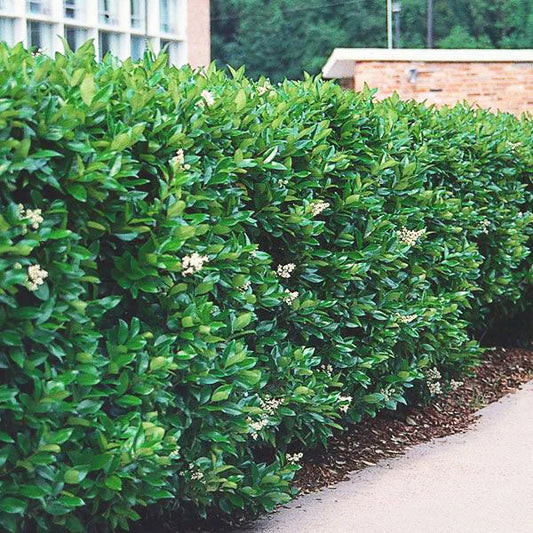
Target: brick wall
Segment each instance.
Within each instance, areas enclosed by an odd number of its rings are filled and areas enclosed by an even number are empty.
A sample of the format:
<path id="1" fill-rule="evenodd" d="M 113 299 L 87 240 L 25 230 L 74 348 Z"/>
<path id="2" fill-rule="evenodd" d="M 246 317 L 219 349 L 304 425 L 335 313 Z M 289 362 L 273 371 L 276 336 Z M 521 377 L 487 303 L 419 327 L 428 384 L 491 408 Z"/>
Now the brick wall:
<path id="1" fill-rule="evenodd" d="M 464 99 L 481 107 L 498 109 L 515 113 L 533 109 L 533 63 L 453 63 L 441 62 L 437 63 L 425 62 L 369 62 L 357 62 L 354 79 L 356 90 L 361 90 L 365 83 L 378 90 L 376 96 L 381 99 L 396 92 L 404 99 L 411 98 L 437 104 L 451 104 Z"/>
<path id="2" fill-rule="evenodd" d="M 188 22 L 187 26 L 188 56 L 188 63 L 194 67 L 205 66 L 209 65 L 211 58 L 210 25 L 210 0 L 189 0 L 187 4 L 187 16 Z"/>
<path id="3" fill-rule="evenodd" d="M 533 50 L 495 50 L 374 50 L 374 55 L 371 50 L 343 49 L 351 52 L 351 58 L 340 56 L 335 60 L 328 62 L 331 75 L 327 76 L 327 65 L 324 70 L 325 77 L 340 77 L 344 86 L 352 85 L 357 90 L 361 90 L 365 84 L 377 89 L 376 98 L 385 98 L 396 92 L 404 99 L 414 99 L 440 105 L 466 100 L 481 107 L 517 113 L 525 111 L 533 112 Z"/>

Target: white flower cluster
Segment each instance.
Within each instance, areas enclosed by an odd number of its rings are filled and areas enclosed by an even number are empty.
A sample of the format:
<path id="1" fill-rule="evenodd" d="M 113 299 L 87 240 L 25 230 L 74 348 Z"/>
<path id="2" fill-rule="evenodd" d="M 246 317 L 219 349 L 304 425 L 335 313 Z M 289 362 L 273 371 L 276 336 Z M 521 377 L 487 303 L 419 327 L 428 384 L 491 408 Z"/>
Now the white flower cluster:
<path id="1" fill-rule="evenodd" d="M 397 318 L 395 319 L 402 323 L 410 323 L 416 319 L 417 317 L 417 315 L 416 314 L 406 315 L 401 315 L 398 313 L 396 313 L 395 317 Z"/>
<path id="2" fill-rule="evenodd" d="M 251 281 L 248 280 L 244 282 L 243 285 L 240 286 L 239 289 L 241 292 L 245 292 L 249 289 L 251 288 Z"/>
<path id="3" fill-rule="evenodd" d="M 352 402 L 352 396 L 344 396 L 340 395 L 338 400 L 339 404 L 341 402 L 346 402 L 345 404 L 339 407 L 340 411 L 344 412 L 345 414 L 349 409 L 350 405 Z"/>
<path id="4" fill-rule="evenodd" d="M 201 96 L 207 105 L 209 107 L 213 105 L 214 105 L 215 101 L 213 94 L 209 91 L 207 90 L 203 90 L 201 94 Z"/>
<path id="5" fill-rule="evenodd" d="M 28 268 L 28 273 L 29 287 L 28 287 L 30 291 L 34 291 L 38 289 L 38 287 L 44 283 L 44 279 L 48 278 L 48 272 L 40 267 L 39 265 L 33 265 Z"/>
<path id="6" fill-rule="evenodd" d="M 203 472 L 191 465 L 189 468 L 191 472 L 190 478 L 193 480 L 199 481 L 203 480 L 204 476 Z"/>
<path id="7" fill-rule="evenodd" d="M 326 373 L 330 378 L 333 372 L 333 366 L 330 364 L 326 365 L 321 365 L 319 369 Z"/>
<path id="8" fill-rule="evenodd" d="M 321 201 L 319 201 L 311 205 L 311 213 L 313 217 L 318 215 L 321 213 L 331 205 L 327 202 Z"/>
<path id="9" fill-rule="evenodd" d="M 284 302 L 288 305 L 290 305 L 297 299 L 299 295 L 299 291 L 290 291 L 289 289 L 285 289 L 284 293 L 287 295 L 282 298 Z"/>
<path id="10" fill-rule="evenodd" d="M 265 82 L 265 84 L 257 87 L 257 94 L 260 96 L 262 96 L 273 89 L 270 83 L 269 82 Z"/>
<path id="11" fill-rule="evenodd" d="M 435 396 L 441 394 L 442 392 L 441 384 L 438 380 L 442 377 L 440 372 L 437 368 L 433 368 L 426 371 L 427 385 L 428 389 L 431 395 Z"/>
<path id="12" fill-rule="evenodd" d="M 252 430 L 251 435 L 254 440 L 257 440 L 258 436 L 258 432 L 268 425 L 269 421 L 267 416 L 273 416 L 280 405 L 283 403 L 284 399 L 274 399 L 269 395 L 265 395 L 264 399 L 259 398 L 260 407 L 264 412 L 266 416 L 265 416 L 258 420 L 254 420 L 250 417 L 247 418 L 247 422 Z"/>
<path id="13" fill-rule="evenodd" d="M 258 432 L 268 425 L 268 419 L 265 418 L 255 421 L 251 418 L 249 416 L 246 420 L 248 424 L 252 430 L 251 435 L 254 440 L 257 440 L 258 436 Z"/>
<path id="14" fill-rule="evenodd" d="M 440 371 L 436 368 L 432 368 L 426 371 L 426 377 L 428 380 L 435 381 L 439 380 L 442 377 Z"/>
<path id="15" fill-rule="evenodd" d="M 283 403 L 284 399 L 283 398 L 279 399 L 272 398 L 268 393 L 263 399 L 259 397 L 259 402 L 262 409 L 269 415 L 274 415 L 279 406 Z"/>
<path id="16" fill-rule="evenodd" d="M 396 232 L 401 242 L 410 246 L 414 246 L 417 242 L 420 237 L 426 233 L 426 229 L 418 230 L 409 230 L 403 226 L 400 230 Z"/>
<path id="17" fill-rule="evenodd" d="M 190 275 L 195 273 L 201 270 L 205 263 L 209 262 L 209 258 L 206 256 L 194 252 L 193 254 L 184 257 L 182 261 L 183 275 Z"/>
<path id="18" fill-rule="evenodd" d="M 488 219 L 484 219 L 480 224 L 482 228 L 481 232 L 487 234 L 488 234 L 488 229 L 491 225 L 491 223 Z"/>
<path id="19" fill-rule="evenodd" d="M 281 179 L 281 178 L 277 180 L 277 183 L 280 187 L 288 185 L 289 181 L 288 179 Z"/>
<path id="20" fill-rule="evenodd" d="M 297 266 L 293 263 L 289 263 L 285 265 L 278 265 L 277 270 L 276 272 L 279 277 L 284 278 L 290 278 L 292 273 L 296 267 Z"/>
<path id="21" fill-rule="evenodd" d="M 29 224 L 30 222 L 32 228 L 36 230 L 43 221 L 44 220 L 40 213 L 42 213 L 41 209 L 37 209 L 33 210 L 29 209 L 26 210 L 22 204 L 18 204 L 18 208 L 19 216 L 24 219 L 29 219 Z"/>
<path id="22" fill-rule="evenodd" d="M 303 453 L 301 452 L 292 454 L 287 453 L 286 456 L 287 462 L 289 462 L 291 464 L 298 464 L 303 457 Z"/>
<path id="23" fill-rule="evenodd" d="M 177 448 L 172 451 L 169 455 L 170 458 L 174 459 L 180 456 L 180 447 L 178 446 Z"/>
<path id="24" fill-rule="evenodd" d="M 452 390 L 455 391 L 463 385 L 465 383 L 462 381 L 460 381 L 452 379 L 453 380 L 450 380 L 449 384 Z"/>
<path id="25" fill-rule="evenodd" d="M 183 149 L 179 149 L 176 153 L 176 154 L 172 159 L 172 163 L 184 169 L 185 170 L 190 170 L 191 166 L 189 164 L 185 164 L 185 157 Z"/>
<path id="26" fill-rule="evenodd" d="M 384 397 L 383 401 L 387 402 L 391 400 L 393 396 L 396 392 L 393 388 L 389 388 L 391 389 L 382 389 L 380 392 Z"/>

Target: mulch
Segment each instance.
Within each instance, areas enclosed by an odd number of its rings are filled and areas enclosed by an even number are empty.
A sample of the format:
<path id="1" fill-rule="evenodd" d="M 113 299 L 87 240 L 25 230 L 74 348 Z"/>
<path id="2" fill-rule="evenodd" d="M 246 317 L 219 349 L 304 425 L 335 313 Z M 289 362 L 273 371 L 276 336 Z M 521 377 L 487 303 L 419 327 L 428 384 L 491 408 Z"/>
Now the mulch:
<path id="1" fill-rule="evenodd" d="M 463 385 L 456 390 L 440 397 L 430 405 L 413 407 L 405 413 L 391 416 L 390 412 L 382 412 L 375 418 L 366 418 L 330 440 L 327 449 L 307 452 L 293 483 L 303 493 L 313 492 L 348 478 L 348 474 L 376 464 L 380 460 L 403 454 L 408 447 L 433 439 L 464 431 L 479 417 L 477 410 L 516 390 L 522 385 L 533 378 L 533 351 L 517 348 L 499 348 L 487 351 L 481 365 L 474 370 L 471 376 L 462 377 Z"/>

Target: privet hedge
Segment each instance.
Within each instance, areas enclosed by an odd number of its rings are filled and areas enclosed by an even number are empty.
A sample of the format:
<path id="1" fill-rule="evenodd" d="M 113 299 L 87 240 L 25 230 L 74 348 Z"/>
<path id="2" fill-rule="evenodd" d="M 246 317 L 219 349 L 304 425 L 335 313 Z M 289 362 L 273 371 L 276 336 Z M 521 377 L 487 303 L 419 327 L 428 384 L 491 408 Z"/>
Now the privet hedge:
<path id="1" fill-rule="evenodd" d="M 127 528 L 142 509 L 185 508 L 201 514 L 210 509 L 255 512 L 288 501 L 300 452 L 326 441 L 334 429 L 413 398 L 445 393 L 463 371 L 474 364 L 481 350 L 475 338 L 491 320 L 523 304 L 533 276 L 529 251 L 533 231 L 531 207 L 532 133 L 530 120 L 461 107 L 439 110 L 393 99 L 377 104 L 369 94 L 355 94 L 313 79 L 271 87 L 266 80 L 249 82 L 241 70 L 229 76 L 212 68 L 201 74 L 167 67 L 165 56 L 120 64 L 111 57 L 97 64 L 90 43 L 77 52 L 51 58 L 0 45 L 0 355 L 1 375 L 0 528 L 9 531 L 102 531 Z"/>

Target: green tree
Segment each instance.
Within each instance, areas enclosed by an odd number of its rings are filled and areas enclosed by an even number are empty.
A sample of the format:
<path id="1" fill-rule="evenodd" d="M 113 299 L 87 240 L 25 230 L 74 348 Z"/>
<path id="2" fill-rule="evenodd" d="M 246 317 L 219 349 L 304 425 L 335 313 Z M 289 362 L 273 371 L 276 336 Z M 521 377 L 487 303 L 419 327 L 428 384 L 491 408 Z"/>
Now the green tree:
<path id="1" fill-rule="evenodd" d="M 230 64 L 235 67 L 246 64 L 248 75 L 255 78 L 265 74 L 275 82 L 285 78 L 300 78 L 303 72 L 318 73 L 334 47 L 386 47 L 386 0 L 212 0 L 213 56 L 220 65 Z M 533 46 L 533 11 L 530 0 L 434 0 L 434 32 L 436 45 L 443 48 L 527 48 Z M 402 0 L 401 22 L 402 34 L 401 47 L 424 47 L 426 42 L 427 14 L 427 0 Z"/>

